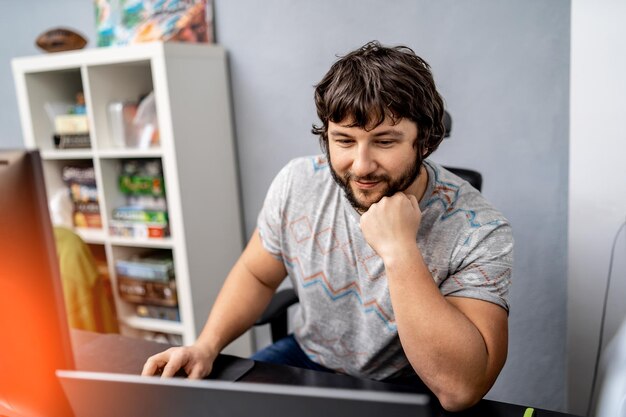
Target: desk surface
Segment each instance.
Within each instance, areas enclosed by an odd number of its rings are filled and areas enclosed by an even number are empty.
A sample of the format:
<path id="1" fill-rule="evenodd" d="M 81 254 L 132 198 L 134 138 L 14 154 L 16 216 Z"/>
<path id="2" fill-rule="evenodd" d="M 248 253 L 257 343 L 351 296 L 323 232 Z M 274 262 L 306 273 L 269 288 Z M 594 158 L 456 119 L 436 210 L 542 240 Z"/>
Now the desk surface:
<path id="1" fill-rule="evenodd" d="M 146 359 L 153 354 L 163 351 L 169 346 L 163 344 L 115 335 L 108 335 L 72 330 L 72 336 L 77 370 L 133 374 L 139 374 Z M 343 389 L 364 389 L 376 391 L 407 392 L 416 392 L 414 388 L 344 375 L 319 372 L 287 366 L 255 362 L 253 367 L 238 380 L 244 382 L 280 384 L 296 386 L 306 386 L 329 387 Z M 461 413 L 448 413 L 439 407 L 439 415 L 443 416 L 452 415 L 466 417 L 523 417 L 526 407 L 517 405 L 482 399 L 477 405 Z M 540 409 L 535 409 L 535 417 L 575 417 L 567 414 Z M 244 366 L 247 361 L 222 354 L 222 360 L 227 363 Z"/>

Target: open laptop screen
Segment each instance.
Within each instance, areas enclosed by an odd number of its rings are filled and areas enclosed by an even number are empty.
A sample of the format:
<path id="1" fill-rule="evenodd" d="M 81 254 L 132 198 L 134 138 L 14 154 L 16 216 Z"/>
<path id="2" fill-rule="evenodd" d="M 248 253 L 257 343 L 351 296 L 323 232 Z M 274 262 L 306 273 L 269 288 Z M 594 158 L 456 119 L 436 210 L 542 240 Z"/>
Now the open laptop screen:
<path id="1" fill-rule="evenodd" d="M 164 417 L 180 416 L 191 417 L 225 416 L 232 417 L 242 416 L 267 417 L 286 416 L 309 417 L 343 417 L 347 416 L 372 417 L 388 416 L 401 417 L 429 417 L 434 415 L 430 409 L 428 396 L 421 394 L 325 388 L 208 380 L 192 380 L 177 378 L 142 377 L 130 375 L 68 371 L 58 371 L 57 373 L 77 417 L 134 417 L 139 416 Z"/>

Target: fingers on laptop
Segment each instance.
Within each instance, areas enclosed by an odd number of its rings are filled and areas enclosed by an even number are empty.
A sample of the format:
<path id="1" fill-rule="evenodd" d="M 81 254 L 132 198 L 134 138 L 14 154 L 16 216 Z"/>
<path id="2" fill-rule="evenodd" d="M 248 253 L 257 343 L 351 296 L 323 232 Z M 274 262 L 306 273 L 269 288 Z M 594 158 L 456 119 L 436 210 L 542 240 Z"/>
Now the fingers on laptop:
<path id="1" fill-rule="evenodd" d="M 203 371 L 202 367 L 198 365 L 197 365 L 192 368 L 191 372 L 188 373 L 188 378 L 191 379 L 202 379 L 207 373 Z"/>
<path id="2" fill-rule="evenodd" d="M 182 368 L 186 365 L 189 360 L 189 356 L 184 349 L 173 349 L 163 367 L 163 370 L 160 377 L 172 377 Z M 167 353 L 168 351 L 163 353 Z"/>
<path id="3" fill-rule="evenodd" d="M 169 349 L 165 351 L 154 355 L 148 358 L 142 370 L 141 376 L 151 376 L 161 374 L 164 369 L 169 362 L 172 353 Z"/>
<path id="4" fill-rule="evenodd" d="M 162 377 L 185 376 L 191 379 L 199 379 L 203 378 L 209 374 L 212 368 L 211 363 L 207 363 L 200 358 L 196 357 L 189 348 L 171 348 L 165 351 L 149 357 L 144 366 L 142 372 L 142 376 L 148 376 L 159 375 Z"/>

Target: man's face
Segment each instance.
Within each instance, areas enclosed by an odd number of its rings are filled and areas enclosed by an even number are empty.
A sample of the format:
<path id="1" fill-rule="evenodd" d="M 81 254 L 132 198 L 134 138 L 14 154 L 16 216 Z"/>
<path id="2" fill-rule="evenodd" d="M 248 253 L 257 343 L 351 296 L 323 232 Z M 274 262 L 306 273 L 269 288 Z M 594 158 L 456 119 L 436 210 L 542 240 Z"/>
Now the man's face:
<path id="1" fill-rule="evenodd" d="M 414 144 L 417 139 L 417 125 L 410 120 L 402 119 L 394 125 L 391 119 L 387 118 L 382 124 L 368 131 L 359 127 L 348 127 L 352 120 L 346 120 L 339 123 L 328 122 L 328 154 L 333 178 L 343 189 L 352 206 L 359 212 L 367 211 L 371 205 L 377 202 L 385 196 L 390 196 L 400 191 L 405 191 L 415 184 L 419 171 Z"/>

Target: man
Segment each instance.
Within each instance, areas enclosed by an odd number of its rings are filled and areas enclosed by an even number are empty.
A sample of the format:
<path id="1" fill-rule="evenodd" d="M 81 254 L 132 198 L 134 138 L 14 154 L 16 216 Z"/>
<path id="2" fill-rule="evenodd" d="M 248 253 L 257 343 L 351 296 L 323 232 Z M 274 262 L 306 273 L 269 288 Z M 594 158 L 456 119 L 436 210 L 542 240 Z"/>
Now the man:
<path id="1" fill-rule="evenodd" d="M 226 280 L 203 331 L 193 346 L 170 349 L 149 359 L 142 374 L 170 376 L 183 367 L 191 379 L 207 375 L 218 352 L 253 324 L 287 274 L 300 298 L 300 309 L 294 323 L 295 333 L 258 353 L 252 358 L 320 370 L 339 372 L 386 381 L 422 380 L 448 410 L 461 410 L 477 402 L 491 387 L 505 362 L 507 349 L 508 290 L 510 283 L 513 244 L 509 223 L 467 183 L 426 158 L 437 148 L 443 137 L 443 102 L 437 91 L 428 65 L 408 47 L 387 48 L 374 41 L 338 60 L 315 89 L 315 102 L 322 125 L 313 127 L 313 133 L 318 134 L 325 156 L 294 159 L 280 172 L 271 185 L 254 234 Z"/>

